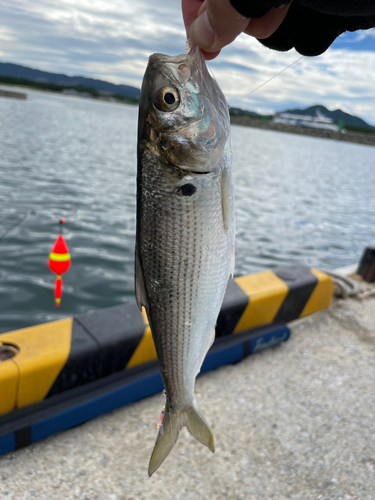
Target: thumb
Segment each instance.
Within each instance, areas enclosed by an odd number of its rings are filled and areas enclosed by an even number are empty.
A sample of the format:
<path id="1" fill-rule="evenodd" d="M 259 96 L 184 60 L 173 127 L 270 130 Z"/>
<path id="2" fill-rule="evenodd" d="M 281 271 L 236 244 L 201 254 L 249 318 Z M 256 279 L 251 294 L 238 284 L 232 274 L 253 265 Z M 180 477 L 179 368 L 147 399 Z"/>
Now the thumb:
<path id="1" fill-rule="evenodd" d="M 202 49 L 207 52 L 215 52 L 219 51 L 225 46 L 229 44 L 241 33 L 246 29 L 250 21 L 250 19 L 244 17 L 234 9 L 228 0 L 205 0 L 198 12 L 198 15 L 191 25 L 190 30 L 191 38 L 193 43 Z"/>

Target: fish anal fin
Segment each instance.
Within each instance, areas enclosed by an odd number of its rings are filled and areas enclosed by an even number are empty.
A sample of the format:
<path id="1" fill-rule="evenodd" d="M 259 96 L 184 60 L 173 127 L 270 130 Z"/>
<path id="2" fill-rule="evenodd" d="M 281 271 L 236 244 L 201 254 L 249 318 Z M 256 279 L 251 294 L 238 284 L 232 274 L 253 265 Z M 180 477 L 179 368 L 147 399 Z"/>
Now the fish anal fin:
<path id="1" fill-rule="evenodd" d="M 207 337 L 205 341 L 200 347 L 200 356 L 196 361 L 195 369 L 194 372 L 196 378 L 200 372 L 203 362 L 210 348 L 214 342 L 215 340 L 215 336 L 216 332 L 214 328 Z"/>
<path id="2" fill-rule="evenodd" d="M 135 294 L 138 307 L 142 312 L 142 307 L 145 307 L 147 310 L 147 303 L 145 289 L 144 285 L 143 272 L 139 256 L 138 249 L 136 246 L 135 255 Z"/>

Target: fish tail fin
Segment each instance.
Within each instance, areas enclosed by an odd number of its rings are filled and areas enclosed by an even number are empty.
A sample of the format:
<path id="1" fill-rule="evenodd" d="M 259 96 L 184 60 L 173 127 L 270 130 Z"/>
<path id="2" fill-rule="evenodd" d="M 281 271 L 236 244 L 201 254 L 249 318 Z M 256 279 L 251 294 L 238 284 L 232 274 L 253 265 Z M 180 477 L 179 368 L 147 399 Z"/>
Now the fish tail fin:
<path id="1" fill-rule="evenodd" d="M 166 458 L 177 441 L 181 427 L 186 425 L 190 433 L 199 441 L 206 446 L 213 452 L 215 451 L 213 435 L 195 399 L 192 405 L 176 412 L 170 409 L 166 411 L 162 423 L 159 428 L 155 444 L 150 460 L 148 471 L 150 477 L 156 471 Z"/>
<path id="2" fill-rule="evenodd" d="M 206 446 L 213 452 L 215 451 L 214 438 L 212 432 L 201 411 L 195 399 L 193 405 L 186 410 L 186 425 L 188 429 L 192 436 Z"/>
<path id="3" fill-rule="evenodd" d="M 149 463 L 148 474 L 150 477 L 159 467 L 161 465 L 172 449 L 178 438 L 179 432 L 184 423 L 183 415 L 179 412 L 173 412 L 170 410 L 166 410 L 162 422 L 159 427 L 153 451 Z"/>

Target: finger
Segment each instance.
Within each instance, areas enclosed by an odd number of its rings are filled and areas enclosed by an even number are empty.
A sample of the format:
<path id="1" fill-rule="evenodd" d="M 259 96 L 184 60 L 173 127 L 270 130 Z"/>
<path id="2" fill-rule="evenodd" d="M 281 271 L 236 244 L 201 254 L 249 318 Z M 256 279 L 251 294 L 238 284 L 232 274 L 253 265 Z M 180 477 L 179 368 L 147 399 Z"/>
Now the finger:
<path id="1" fill-rule="evenodd" d="M 188 40 L 190 37 L 190 27 L 192 23 L 196 18 L 201 7 L 203 3 L 203 0 L 182 0 L 182 8 L 183 18 L 185 26 L 187 38 Z M 219 55 L 220 51 L 212 52 L 205 52 L 203 49 L 202 52 L 206 60 L 211 60 L 215 58 Z"/>
<path id="2" fill-rule="evenodd" d="M 188 40 L 190 37 L 190 26 L 197 16 L 199 10 L 204 0 L 182 0 L 181 4 L 184 23 Z"/>
<path id="3" fill-rule="evenodd" d="M 241 33 L 247 28 L 250 20 L 244 17 L 234 9 L 228 0 L 205 0 L 201 7 L 197 17 L 192 23 L 190 27 L 190 35 L 194 44 L 198 46 L 205 51 L 209 53 L 217 52 L 230 43 Z"/>
<path id="4" fill-rule="evenodd" d="M 247 34 L 259 39 L 267 38 L 273 34 L 277 29 L 283 21 L 288 11 L 291 4 L 285 4 L 278 8 L 273 8 L 264 16 L 260 18 L 255 18 L 251 20 L 247 27 L 244 31 Z"/>
<path id="5" fill-rule="evenodd" d="M 211 60 L 215 58 L 219 55 L 221 51 L 209 52 L 207 52 L 203 50 L 201 50 L 201 51 L 203 55 L 206 60 Z"/>

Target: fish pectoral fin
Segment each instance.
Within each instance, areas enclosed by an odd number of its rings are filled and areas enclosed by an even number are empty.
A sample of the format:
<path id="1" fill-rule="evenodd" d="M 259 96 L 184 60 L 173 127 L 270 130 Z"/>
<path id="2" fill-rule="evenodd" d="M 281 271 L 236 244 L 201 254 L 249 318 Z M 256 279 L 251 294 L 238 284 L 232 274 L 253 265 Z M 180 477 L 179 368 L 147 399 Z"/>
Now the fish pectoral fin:
<path id="1" fill-rule="evenodd" d="M 148 471 L 149 477 L 157 470 L 167 457 L 177 441 L 181 427 L 186 425 L 190 433 L 199 441 L 206 446 L 213 452 L 215 451 L 213 435 L 198 406 L 195 399 L 192 405 L 180 411 L 176 412 L 168 408 L 168 403 L 165 413 L 162 424 L 159 428 L 154 448 L 150 460 Z"/>
<path id="2" fill-rule="evenodd" d="M 135 255 L 135 292 L 137 304 L 139 309 L 142 310 L 142 307 L 145 307 L 147 311 L 147 303 L 145 289 L 144 284 L 143 273 L 141 265 L 137 247 L 136 246 Z"/>
<path id="3" fill-rule="evenodd" d="M 235 248 L 234 244 L 233 244 L 230 251 L 230 259 L 229 274 L 229 278 L 233 278 L 234 274 L 235 264 Z"/>
<path id="4" fill-rule="evenodd" d="M 221 173 L 221 192 L 222 214 L 223 224 L 225 232 L 227 232 L 231 221 L 233 208 L 232 205 L 232 200 L 231 183 L 229 175 L 227 169 L 224 168 Z"/>

